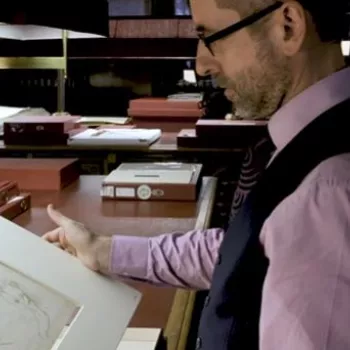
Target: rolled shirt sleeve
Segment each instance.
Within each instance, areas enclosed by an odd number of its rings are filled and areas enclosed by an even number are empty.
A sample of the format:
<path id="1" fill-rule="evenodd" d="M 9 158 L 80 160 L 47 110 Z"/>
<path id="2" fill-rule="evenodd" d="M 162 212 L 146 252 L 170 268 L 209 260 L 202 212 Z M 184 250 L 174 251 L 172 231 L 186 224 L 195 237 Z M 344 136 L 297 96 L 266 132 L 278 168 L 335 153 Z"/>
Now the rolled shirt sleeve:
<path id="1" fill-rule="evenodd" d="M 186 233 L 176 232 L 161 235 L 154 237 L 145 237 L 123 236 L 116 235 L 113 237 L 110 258 L 110 270 L 112 274 L 127 278 L 142 280 L 156 284 L 201 290 L 209 289 L 215 264 L 224 233 L 223 229 L 209 229 L 207 230 L 194 230 Z"/>

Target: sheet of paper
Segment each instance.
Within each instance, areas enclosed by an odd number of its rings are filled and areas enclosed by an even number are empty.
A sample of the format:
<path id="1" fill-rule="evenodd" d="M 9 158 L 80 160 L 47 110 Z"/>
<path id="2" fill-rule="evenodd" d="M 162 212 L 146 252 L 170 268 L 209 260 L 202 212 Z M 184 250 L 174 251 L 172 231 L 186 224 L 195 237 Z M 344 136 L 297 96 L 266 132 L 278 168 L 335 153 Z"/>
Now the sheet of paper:
<path id="1" fill-rule="evenodd" d="M 18 350 L 22 349 L 31 350 L 49 350 L 66 325 L 75 313 L 77 308 L 73 301 L 44 286 L 3 264 L 0 264 L 0 309 L 1 313 L 0 322 L 0 348 L 4 348 L 7 350 Z M 46 296 L 40 299 L 40 295 Z"/>
<path id="2" fill-rule="evenodd" d="M 25 108 L 16 107 L 4 106 L 0 106 L 0 120 L 2 120 L 6 118 L 10 117 L 16 114 L 25 110 L 27 109 Z"/>
<path id="3" fill-rule="evenodd" d="M 80 133 L 71 137 L 68 141 L 68 144 L 73 145 L 107 145 L 105 144 L 114 145 L 145 146 L 149 145 L 159 139 L 161 135 L 161 129 L 106 129 L 102 130 L 88 129 Z"/>
<path id="4" fill-rule="evenodd" d="M 129 120 L 129 118 L 127 117 L 96 117 L 92 116 L 90 117 L 81 117 L 78 121 L 78 123 L 85 124 L 106 124 L 125 125 Z"/>

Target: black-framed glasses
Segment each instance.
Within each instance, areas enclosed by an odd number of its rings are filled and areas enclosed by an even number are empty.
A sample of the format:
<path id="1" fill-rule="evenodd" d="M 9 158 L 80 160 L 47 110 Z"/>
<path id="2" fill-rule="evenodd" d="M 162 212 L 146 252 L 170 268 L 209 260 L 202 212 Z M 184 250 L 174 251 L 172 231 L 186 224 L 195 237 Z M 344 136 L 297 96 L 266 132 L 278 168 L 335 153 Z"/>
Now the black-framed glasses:
<path id="1" fill-rule="evenodd" d="M 199 38 L 213 55 L 210 45 L 215 42 L 248 26 L 251 25 L 269 14 L 278 9 L 283 5 L 283 2 L 279 1 L 271 5 L 264 9 L 249 16 L 244 19 L 217 32 L 206 37 L 202 34 L 199 34 Z"/>

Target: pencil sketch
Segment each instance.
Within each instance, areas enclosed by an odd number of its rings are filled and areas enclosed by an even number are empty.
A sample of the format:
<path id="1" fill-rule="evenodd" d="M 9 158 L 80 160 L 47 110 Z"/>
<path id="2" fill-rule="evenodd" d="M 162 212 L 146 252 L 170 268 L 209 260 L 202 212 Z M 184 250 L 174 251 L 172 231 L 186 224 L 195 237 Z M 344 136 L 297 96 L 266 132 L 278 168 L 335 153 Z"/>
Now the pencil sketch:
<path id="1" fill-rule="evenodd" d="M 71 322 L 74 315 L 76 315 L 77 307 L 71 300 L 63 296 L 5 265 L 0 263 L 0 350 L 47 350 L 52 348 L 65 326 Z"/>

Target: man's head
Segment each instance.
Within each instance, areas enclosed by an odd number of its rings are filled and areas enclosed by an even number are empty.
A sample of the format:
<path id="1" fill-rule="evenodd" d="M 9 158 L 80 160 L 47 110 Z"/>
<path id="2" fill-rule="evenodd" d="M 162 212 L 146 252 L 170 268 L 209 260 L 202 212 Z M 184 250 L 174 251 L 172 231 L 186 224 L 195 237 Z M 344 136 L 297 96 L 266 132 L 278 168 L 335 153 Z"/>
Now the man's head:
<path id="1" fill-rule="evenodd" d="M 235 115 L 240 118 L 251 119 L 269 118 L 281 105 L 313 83 L 336 70 L 344 64 L 339 43 L 342 37 L 345 20 L 345 8 L 346 0 L 337 0 L 332 4 L 325 0 L 278 1 L 274 0 L 190 0 L 193 20 L 200 38 L 197 56 L 197 71 L 199 75 L 211 75 L 221 87 L 226 89 L 226 96 L 233 102 Z M 254 14 L 260 13 L 264 12 L 257 21 L 251 20 L 247 26 L 233 32 L 229 30 L 217 40 L 210 40 L 210 36 L 241 21 Z"/>

